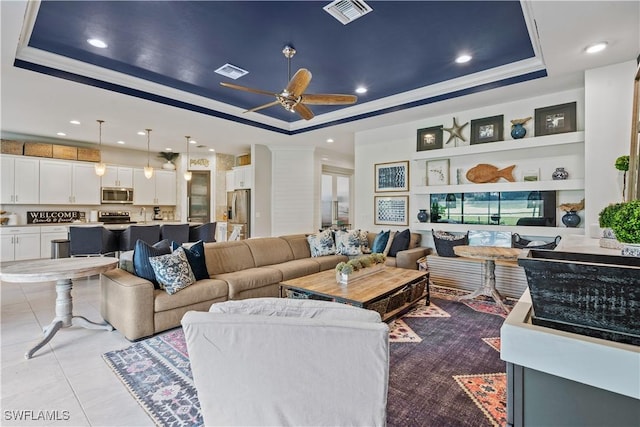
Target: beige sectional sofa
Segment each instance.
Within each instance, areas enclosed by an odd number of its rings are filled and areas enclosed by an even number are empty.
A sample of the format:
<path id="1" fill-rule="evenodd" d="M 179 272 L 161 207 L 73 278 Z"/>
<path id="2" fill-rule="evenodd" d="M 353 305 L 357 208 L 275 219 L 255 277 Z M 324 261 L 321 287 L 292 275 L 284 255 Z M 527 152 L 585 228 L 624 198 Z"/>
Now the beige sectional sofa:
<path id="1" fill-rule="evenodd" d="M 104 319 L 116 328 L 129 340 L 136 340 L 178 326 L 184 314 L 190 310 L 207 311 L 214 302 L 261 297 L 279 297 L 279 283 L 286 280 L 334 268 L 339 262 L 348 260 L 348 256 L 336 255 L 312 257 L 305 234 L 276 237 L 268 237 L 229 242 L 205 243 L 205 261 L 210 278 L 198 281 L 192 285 L 172 295 L 155 287 L 151 282 L 119 268 L 103 274 L 101 280 L 101 313 Z M 412 234 L 409 250 L 398 252 L 397 257 L 387 257 L 387 265 L 416 269 L 416 260 L 426 254 L 427 248 L 419 247 L 420 234 Z M 370 246 L 376 233 L 369 233 Z"/>

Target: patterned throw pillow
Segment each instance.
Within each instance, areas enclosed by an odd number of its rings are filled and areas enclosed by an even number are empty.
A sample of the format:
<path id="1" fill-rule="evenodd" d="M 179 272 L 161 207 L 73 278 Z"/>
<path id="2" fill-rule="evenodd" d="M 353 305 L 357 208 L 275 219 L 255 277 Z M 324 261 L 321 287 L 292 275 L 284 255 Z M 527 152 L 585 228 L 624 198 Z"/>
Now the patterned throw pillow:
<path id="1" fill-rule="evenodd" d="M 360 232 L 359 230 L 352 230 L 348 231 L 336 231 L 335 236 L 336 254 L 351 256 L 361 255 L 362 253 L 361 247 Z"/>
<path id="2" fill-rule="evenodd" d="M 369 254 L 372 252 L 370 246 L 369 248 L 368 232 L 364 230 L 358 230 L 359 232 L 359 236 L 361 252 L 364 254 Z"/>
<path id="3" fill-rule="evenodd" d="M 171 295 L 191 285 L 196 281 L 186 256 L 184 248 L 180 247 L 173 252 L 174 253 L 149 258 L 149 259 L 161 288 Z"/>
<path id="4" fill-rule="evenodd" d="M 311 256 L 314 257 L 324 256 L 328 255 L 332 255 L 336 253 L 335 242 L 334 244 L 333 233 L 331 230 L 326 230 L 312 235 L 306 236 L 310 247 Z"/>
<path id="5" fill-rule="evenodd" d="M 196 280 L 210 279 L 206 264 L 203 241 L 199 240 L 188 248 L 183 248 L 190 266 L 194 274 Z M 182 245 L 172 241 L 171 248 L 174 251 Z"/>

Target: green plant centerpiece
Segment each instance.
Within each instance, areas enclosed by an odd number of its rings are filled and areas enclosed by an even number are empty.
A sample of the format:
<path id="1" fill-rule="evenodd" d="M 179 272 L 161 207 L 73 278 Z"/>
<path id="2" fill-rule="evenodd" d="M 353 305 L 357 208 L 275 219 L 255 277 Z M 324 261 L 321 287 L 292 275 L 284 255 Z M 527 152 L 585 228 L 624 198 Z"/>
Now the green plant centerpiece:
<path id="1" fill-rule="evenodd" d="M 614 213 L 610 224 L 619 242 L 631 244 L 640 244 L 640 200 L 628 201 L 630 202 L 621 203 L 619 208 Z"/>
<path id="2" fill-rule="evenodd" d="M 374 253 L 372 254 L 352 259 L 346 262 L 340 262 L 335 268 L 337 283 L 345 285 L 352 281 L 376 272 L 383 268 L 386 260 L 386 255 L 379 253 Z"/>
<path id="3" fill-rule="evenodd" d="M 620 171 L 623 171 L 623 180 L 622 193 L 623 201 L 625 198 L 626 180 L 626 176 L 627 172 L 629 169 L 629 155 L 624 155 L 619 157 L 618 157 L 615 162 L 615 168 Z"/>
<path id="4" fill-rule="evenodd" d="M 166 152 L 159 152 L 157 157 L 165 159 L 167 162 L 162 165 L 163 169 L 175 170 L 175 165 L 173 162 L 179 155 L 179 153 L 164 151 Z"/>

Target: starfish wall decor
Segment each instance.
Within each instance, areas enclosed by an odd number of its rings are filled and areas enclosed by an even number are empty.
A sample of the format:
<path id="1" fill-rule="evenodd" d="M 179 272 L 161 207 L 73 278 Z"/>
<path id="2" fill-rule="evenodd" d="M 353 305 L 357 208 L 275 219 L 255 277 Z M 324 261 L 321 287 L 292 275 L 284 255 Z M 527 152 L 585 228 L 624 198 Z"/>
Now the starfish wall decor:
<path id="1" fill-rule="evenodd" d="M 453 123 L 452 127 L 448 128 L 443 128 L 443 130 L 449 132 L 450 136 L 445 145 L 449 143 L 452 139 L 457 138 L 461 139 L 462 141 L 466 142 L 466 140 L 462 135 L 462 130 L 463 130 L 465 126 L 467 126 L 469 122 L 465 123 L 461 125 L 458 125 L 456 121 L 456 120 L 455 116 L 453 119 Z"/>

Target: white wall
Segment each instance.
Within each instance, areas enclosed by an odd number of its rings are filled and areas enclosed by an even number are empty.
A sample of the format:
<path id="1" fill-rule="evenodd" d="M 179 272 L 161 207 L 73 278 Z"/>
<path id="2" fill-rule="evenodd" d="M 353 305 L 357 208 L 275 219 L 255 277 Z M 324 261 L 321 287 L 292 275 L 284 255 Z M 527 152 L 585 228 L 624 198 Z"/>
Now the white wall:
<path id="1" fill-rule="evenodd" d="M 586 224 L 597 224 L 599 211 L 610 203 L 622 202 L 622 172 L 617 171 L 614 166 L 616 158 L 622 155 L 628 155 L 630 151 L 631 125 L 633 94 L 633 82 L 636 69 L 635 60 L 619 64 L 585 71 L 585 165 L 587 172 L 585 176 L 585 194 L 587 202 L 585 213 Z"/>
<path id="2" fill-rule="evenodd" d="M 272 188 L 271 184 L 272 180 L 272 154 L 268 147 L 261 145 L 253 145 L 251 156 L 254 167 L 254 182 L 252 194 L 252 223 L 251 237 L 263 237 L 272 235 Z"/>
<path id="3" fill-rule="evenodd" d="M 463 129 L 463 135 L 467 141 L 464 145 L 468 145 L 470 138 L 471 120 L 504 114 L 504 140 L 510 140 L 511 119 L 533 117 L 535 109 L 575 101 L 577 102 L 577 130 L 584 130 L 584 91 L 580 89 L 572 90 L 462 111 L 456 111 L 418 121 L 356 133 L 355 139 L 355 164 L 356 168 L 355 189 L 356 198 L 355 209 L 355 227 L 375 231 L 389 228 L 399 230 L 407 227 L 396 227 L 382 226 L 374 224 L 374 195 L 409 195 L 409 192 L 387 193 L 374 194 L 374 164 L 379 163 L 409 160 L 416 151 L 416 137 L 418 129 L 440 125 L 450 128 L 455 116 L 458 124 L 470 123 Z M 514 173 L 517 180 L 521 180 L 522 171 L 538 167 L 541 180 L 550 180 L 555 167 L 565 167 L 571 178 L 584 178 L 585 172 L 581 154 L 576 155 L 575 150 L 564 147 L 552 147 L 540 157 L 539 151 L 525 150 L 513 150 L 508 152 L 492 154 L 489 163 L 501 167 L 517 164 Z M 450 158 L 450 182 L 455 183 L 457 168 L 468 169 L 478 163 L 487 162 L 485 156 L 481 160 L 462 158 Z M 410 162 L 410 185 L 425 185 L 426 168 L 423 162 Z M 428 201 L 416 197 L 410 199 L 409 210 L 409 223 L 416 221 L 417 209 L 429 207 Z M 584 193 L 579 192 L 562 192 L 558 202 L 578 202 Z M 532 118 L 526 125 L 528 137 L 534 135 L 534 121 Z M 448 140 L 449 132 L 443 132 L 443 144 Z M 445 148 L 453 146 L 453 140 Z"/>

